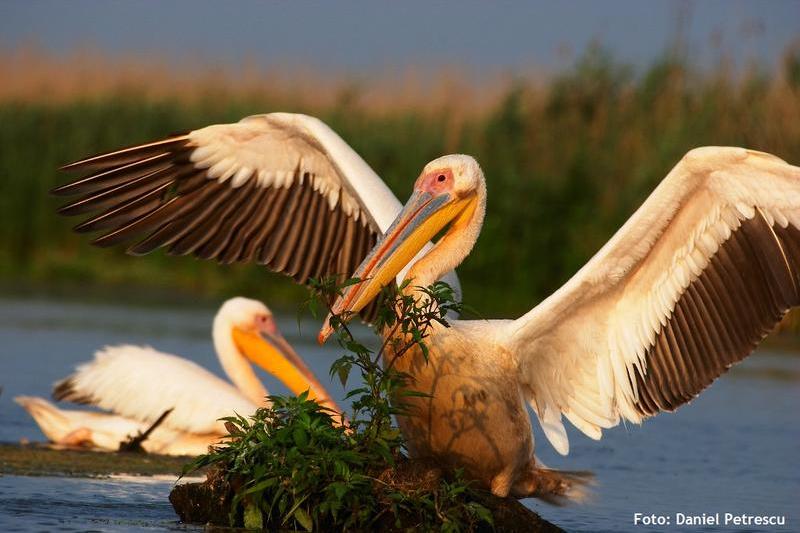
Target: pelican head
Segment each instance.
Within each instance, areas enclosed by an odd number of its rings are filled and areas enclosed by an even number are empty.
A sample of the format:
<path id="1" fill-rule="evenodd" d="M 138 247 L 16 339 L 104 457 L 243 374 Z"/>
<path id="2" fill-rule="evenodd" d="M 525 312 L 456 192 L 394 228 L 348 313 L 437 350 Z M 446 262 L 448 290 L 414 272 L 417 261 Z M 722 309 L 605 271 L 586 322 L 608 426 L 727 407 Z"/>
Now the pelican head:
<path id="1" fill-rule="evenodd" d="M 346 288 L 331 308 L 333 313 L 358 312 L 376 296 L 382 287 L 391 282 L 414 258 L 432 238 L 449 224 L 449 229 L 431 250 L 415 263 L 406 276 L 423 285 L 435 281 L 442 274 L 456 267 L 469 252 L 479 233 L 485 210 L 485 181 L 482 170 L 475 159 L 468 155 L 454 154 L 437 158 L 426 165 L 415 182 L 412 195 L 385 234 L 378 242 L 353 275 L 362 281 Z M 332 331 L 327 323 L 319 334 L 318 340 L 323 343 Z"/>
<path id="2" fill-rule="evenodd" d="M 264 331 L 273 334 L 277 332 L 277 327 L 275 324 L 272 312 L 266 305 L 259 301 L 242 297 L 234 297 L 224 302 L 217 314 L 217 318 L 225 323 L 229 326 L 244 331 L 255 332 Z"/>
<path id="3" fill-rule="evenodd" d="M 266 305 L 259 301 L 242 297 L 236 297 L 226 301 L 221 307 L 214 320 L 214 336 L 223 366 L 234 381 L 240 376 L 239 381 L 246 381 L 250 383 L 241 388 L 253 387 L 252 369 L 244 369 L 241 363 L 243 358 L 257 365 L 280 380 L 295 394 L 309 390 L 309 398 L 314 399 L 333 408 L 338 409 L 316 377 L 281 334 L 270 310 Z M 260 391 L 256 391 L 253 395 L 262 394 L 266 392 L 262 386 Z"/>

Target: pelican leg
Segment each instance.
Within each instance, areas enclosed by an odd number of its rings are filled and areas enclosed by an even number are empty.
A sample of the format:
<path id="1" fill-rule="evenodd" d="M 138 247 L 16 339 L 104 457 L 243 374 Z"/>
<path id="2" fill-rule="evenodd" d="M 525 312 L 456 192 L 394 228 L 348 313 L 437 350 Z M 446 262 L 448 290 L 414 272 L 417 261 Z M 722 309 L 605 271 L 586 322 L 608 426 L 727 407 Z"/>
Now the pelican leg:
<path id="1" fill-rule="evenodd" d="M 508 496 L 512 488 L 516 466 L 514 463 L 508 465 L 498 474 L 493 477 L 490 484 L 491 493 L 496 496 L 504 498 Z"/>
<path id="2" fill-rule="evenodd" d="M 588 497 L 587 485 L 591 483 L 593 476 L 590 472 L 566 472 L 545 468 L 540 468 L 533 458 L 520 476 L 513 484 L 510 491 L 511 495 L 517 498 L 535 497 L 556 505 L 563 505 L 568 502 L 583 501 Z"/>

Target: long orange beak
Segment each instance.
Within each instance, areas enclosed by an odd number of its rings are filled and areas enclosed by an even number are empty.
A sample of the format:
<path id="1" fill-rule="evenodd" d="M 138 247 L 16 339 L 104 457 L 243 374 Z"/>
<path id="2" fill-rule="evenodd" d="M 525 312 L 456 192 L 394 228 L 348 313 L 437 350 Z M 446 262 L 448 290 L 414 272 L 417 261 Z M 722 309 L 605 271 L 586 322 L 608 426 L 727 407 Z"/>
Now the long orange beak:
<path id="1" fill-rule="evenodd" d="M 342 409 L 334 402 L 328 392 L 312 372 L 271 322 L 270 326 L 263 331 L 245 330 L 234 327 L 232 334 L 234 342 L 241 353 L 245 355 L 250 361 L 276 377 L 283 382 L 296 396 L 308 390 L 308 397 L 339 413 L 343 413 Z"/>
<path id="2" fill-rule="evenodd" d="M 449 192 L 436 195 L 424 190 L 416 190 L 385 234 L 377 243 L 352 276 L 359 279 L 358 283 L 348 286 L 336 300 L 331 308 L 332 314 L 356 313 L 365 307 L 372 299 L 376 297 L 382 288 L 394 280 L 397 275 L 436 234 L 450 222 L 472 210 L 467 208 L 474 205 L 474 195 L 461 198 Z M 327 319 L 318 336 L 319 344 L 324 343 L 333 331 Z"/>

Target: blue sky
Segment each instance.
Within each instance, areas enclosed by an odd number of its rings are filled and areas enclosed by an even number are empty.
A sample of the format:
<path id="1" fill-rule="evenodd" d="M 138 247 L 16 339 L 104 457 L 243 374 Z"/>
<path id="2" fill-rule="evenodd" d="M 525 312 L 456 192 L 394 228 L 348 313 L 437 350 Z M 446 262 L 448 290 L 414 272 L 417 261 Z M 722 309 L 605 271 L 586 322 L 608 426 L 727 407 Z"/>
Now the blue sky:
<path id="1" fill-rule="evenodd" d="M 566 65 L 592 41 L 602 42 L 617 58 L 638 65 L 646 64 L 666 48 L 682 26 L 691 54 L 701 66 L 713 64 L 719 56 L 718 42 L 740 65 L 755 60 L 766 68 L 774 67 L 787 44 L 800 38 L 800 1 L 764 1 L 708 0 L 701 2 L 682 1 L 434 2 L 411 0 L 392 2 L 343 1 L 295 2 L 183 0 L 161 1 L 73 0 L 6 0 L 0 3 L 0 47 L 13 49 L 31 43 L 58 54 L 81 48 L 98 49 L 108 54 L 138 55 L 176 63 L 201 60 L 226 65 L 249 60 L 265 66 L 294 65 L 335 72 L 355 73 L 418 66 L 453 65 L 477 72 L 541 70 L 550 71 Z"/>

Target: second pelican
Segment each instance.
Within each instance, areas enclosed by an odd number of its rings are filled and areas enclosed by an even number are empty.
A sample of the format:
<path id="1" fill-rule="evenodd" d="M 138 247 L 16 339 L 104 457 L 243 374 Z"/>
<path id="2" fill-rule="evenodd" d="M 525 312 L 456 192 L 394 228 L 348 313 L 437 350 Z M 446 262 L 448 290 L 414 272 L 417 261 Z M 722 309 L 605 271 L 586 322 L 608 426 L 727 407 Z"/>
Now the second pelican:
<path id="1" fill-rule="evenodd" d="M 254 363 L 279 379 L 295 394 L 309 390 L 309 397 L 336 411 L 341 412 L 324 387 L 281 335 L 270 310 L 260 301 L 237 297 L 225 302 L 215 316 L 212 335 L 215 349 L 223 368 L 235 387 L 190 360 L 144 347 L 127 345 L 107 347 L 97 352 L 94 361 L 80 365 L 74 374 L 55 384 L 53 393 L 54 399 L 94 405 L 114 414 L 61 410 L 41 399 L 21 397 L 17 400 L 36 420 L 48 438 L 62 444 L 88 444 L 101 448 L 116 449 L 119 443 L 156 420 L 167 409 L 174 409 L 146 442 L 147 451 L 177 455 L 202 453 L 227 433 L 220 418 L 234 414 L 249 415 L 266 403 L 267 391 L 248 362 Z"/>

